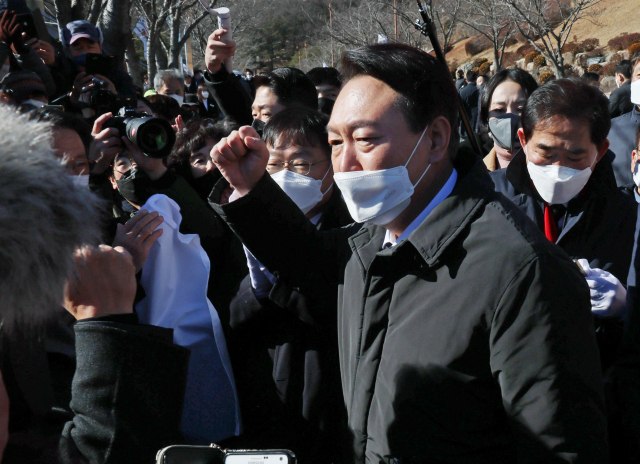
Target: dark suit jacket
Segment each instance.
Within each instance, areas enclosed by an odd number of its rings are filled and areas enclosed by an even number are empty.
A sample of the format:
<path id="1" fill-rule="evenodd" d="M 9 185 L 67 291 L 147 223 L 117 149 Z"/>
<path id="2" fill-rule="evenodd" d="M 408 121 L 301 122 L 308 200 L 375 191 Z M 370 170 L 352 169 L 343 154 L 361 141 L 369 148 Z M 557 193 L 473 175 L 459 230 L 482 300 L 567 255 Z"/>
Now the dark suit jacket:
<path id="1" fill-rule="evenodd" d="M 609 107 L 612 119 L 629 112 L 633 110 L 633 105 L 631 101 L 631 81 L 627 80 L 623 85 L 612 92 L 610 98 Z"/>
<path id="2" fill-rule="evenodd" d="M 230 348 L 243 419 L 244 440 L 236 446 L 283 448 L 293 450 L 300 462 L 313 463 L 344 462 L 343 448 L 347 441 L 346 411 L 342 396 L 336 334 L 333 328 L 338 288 L 322 301 L 320 311 L 317 302 L 310 301 L 294 289 L 280 281 L 275 284 L 268 298 L 258 299 L 255 295 L 248 275 L 241 284 L 238 294 L 231 304 L 232 349 Z M 335 229 L 353 222 L 336 186 L 317 227 L 319 231 Z M 326 322 L 311 316 L 322 311 L 331 320 Z"/>
<path id="3" fill-rule="evenodd" d="M 471 82 L 460 90 L 460 96 L 464 103 L 465 108 L 469 117 L 469 120 L 471 128 L 475 128 L 477 123 L 478 115 L 478 102 L 480 93 L 478 88 L 475 82 Z M 461 134 L 463 129 L 462 124 L 461 125 Z"/>
<path id="4" fill-rule="evenodd" d="M 611 128 L 608 137 L 610 144 L 609 150 L 615 154 L 612 164 L 618 188 L 634 182 L 631 170 L 631 155 L 636 145 L 635 135 L 638 125 L 640 125 L 640 113 L 635 107 L 633 110 L 611 120 Z"/>

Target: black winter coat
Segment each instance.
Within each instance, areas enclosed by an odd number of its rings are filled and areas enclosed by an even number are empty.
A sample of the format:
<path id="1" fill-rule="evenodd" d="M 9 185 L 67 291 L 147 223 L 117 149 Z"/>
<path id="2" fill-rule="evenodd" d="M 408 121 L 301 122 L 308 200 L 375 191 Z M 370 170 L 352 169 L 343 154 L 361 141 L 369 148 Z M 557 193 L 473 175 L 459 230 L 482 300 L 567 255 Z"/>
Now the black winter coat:
<path id="1" fill-rule="evenodd" d="M 599 268 L 611 273 L 624 285 L 627 280 L 634 242 L 635 225 L 637 216 L 637 204 L 635 200 L 619 190 L 616 185 L 609 156 L 605 155 L 597 164 L 583 194 L 572 200 L 568 204 L 564 225 L 556 243 L 573 259 L 588 259 L 591 268 Z M 532 185 L 526 166 L 526 157 L 521 151 L 515 155 L 508 168 L 492 172 L 491 177 L 495 184 L 497 191 L 502 193 L 517 206 L 544 232 L 544 203 Z M 617 321 L 596 318 L 595 322 L 602 366 L 605 371 L 613 364 L 622 335 L 622 325 Z"/>
<path id="2" fill-rule="evenodd" d="M 225 117 L 231 118 L 241 126 L 250 125 L 253 120 L 251 107 L 253 99 L 247 92 L 242 84 L 242 80 L 235 75 L 228 73 L 224 65 L 217 73 L 213 75 L 207 71 L 204 74 L 204 82 L 216 104 Z"/>
<path id="3" fill-rule="evenodd" d="M 635 107 L 633 110 L 616 118 L 612 119 L 611 124 L 611 128 L 608 137 L 610 144 L 609 150 L 615 154 L 612 164 L 617 184 L 620 187 L 633 183 L 633 176 L 631 170 L 631 160 L 632 152 L 635 148 L 636 144 L 635 136 L 638 125 L 640 125 L 640 113 Z"/>
<path id="4" fill-rule="evenodd" d="M 336 311 L 337 287 L 321 301 L 310 301 L 303 295 L 280 281 L 276 282 L 268 298 L 258 299 L 255 295 L 248 275 L 240 285 L 240 290 L 231 305 L 232 348 L 230 348 L 241 409 L 245 440 L 237 446 L 255 448 L 281 448 L 293 450 L 301 463 L 319 463 L 344 462 L 347 439 L 346 413 L 341 389 L 335 320 L 318 320 L 314 314 L 334 315 Z M 351 223 L 352 219 L 336 186 L 317 225 L 319 231 L 335 229 Z"/>
<path id="5" fill-rule="evenodd" d="M 276 277 L 314 299 L 338 286 L 337 322 L 343 392 L 352 433 L 356 463 L 522 463 L 543 462 L 608 463 L 602 382 L 590 308 L 589 288 L 575 265 L 561 249 L 551 244 L 521 211 L 495 191 L 483 163 L 472 154 L 460 152 L 455 163 L 459 178 L 453 191 L 406 240 L 389 249 L 381 250 L 386 229 L 370 224 L 319 233 L 266 173 L 249 194 L 227 205 L 215 205 L 217 211 L 254 254 Z M 286 254 L 273 243 L 286 243 Z"/>
<path id="6" fill-rule="evenodd" d="M 627 80 L 626 82 L 612 92 L 610 98 L 609 103 L 610 115 L 612 119 L 632 111 L 634 106 L 631 100 L 631 81 Z"/>
<path id="7" fill-rule="evenodd" d="M 93 463 L 136 464 L 153 462 L 158 449 L 183 440 L 179 430 L 190 350 L 172 344 L 172 330 L 138 324 L 134 314 L 86 319 L 75 324 L 76 369 L 71 388 L 70 412 L 57 405 L 51 391 L 62 390 L 60 385 L 51 384 L 51 379 L 60 379 L 64 374 L 53 370 L 61 367 L 61 363 L 47 363 L 44 347 L 35 336 L 21 342 L 12 336 L 3 337 L 3 375 L 11 401 L 11 411 L 23 401 L 20 421 L 12 421 L 9 445 L 2 462 L 21 464 L 78 464 Z M 31 387 L 24 388 L 27 380 L 32 382 Z M 67 415 L 69 423 L 60 422 Z"/>

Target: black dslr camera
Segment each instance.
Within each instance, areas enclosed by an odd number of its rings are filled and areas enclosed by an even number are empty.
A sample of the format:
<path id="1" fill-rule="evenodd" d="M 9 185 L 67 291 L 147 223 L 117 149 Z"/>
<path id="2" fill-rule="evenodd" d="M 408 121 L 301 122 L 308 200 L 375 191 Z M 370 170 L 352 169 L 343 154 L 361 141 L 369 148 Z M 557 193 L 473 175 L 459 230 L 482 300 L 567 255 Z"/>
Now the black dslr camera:
<path id="1" fill-rule="evenodd" d="M 112 127 L 118 129 L 121 135 L 125 135 L 143 154 L 152 158 L 164 158 L 169 155 L 176 141 L 176 136 L 174 131 L 169 122 L 163 119 L 150 116 L 145 113 L 137 113 L 135 108 L 128 106 L 124 106 L 118 111 L 118 115 L 111 118 L 105 123 L 104 128 Z"/>

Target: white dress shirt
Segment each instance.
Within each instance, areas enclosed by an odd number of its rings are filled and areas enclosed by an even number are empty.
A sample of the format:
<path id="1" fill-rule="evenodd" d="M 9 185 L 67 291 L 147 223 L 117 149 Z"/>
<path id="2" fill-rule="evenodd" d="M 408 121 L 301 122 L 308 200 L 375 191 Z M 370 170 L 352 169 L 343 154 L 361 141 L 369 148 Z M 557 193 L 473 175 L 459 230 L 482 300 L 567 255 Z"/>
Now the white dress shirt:
<path id="1" fill-rule="evenodd" d="M 386 233 L 382 249 L 390 248 L 405 239 L 422 224 L 429 214 L 445 199 L 450 195 L 454 188 L 458 177 L 456 169 L 454 168 L 452 173 L 445 184 L 438 193 L 422 212 L 421 212 L 403 232 L 398 238 L 394 239 L 393 235 L 388 229 Z"/>

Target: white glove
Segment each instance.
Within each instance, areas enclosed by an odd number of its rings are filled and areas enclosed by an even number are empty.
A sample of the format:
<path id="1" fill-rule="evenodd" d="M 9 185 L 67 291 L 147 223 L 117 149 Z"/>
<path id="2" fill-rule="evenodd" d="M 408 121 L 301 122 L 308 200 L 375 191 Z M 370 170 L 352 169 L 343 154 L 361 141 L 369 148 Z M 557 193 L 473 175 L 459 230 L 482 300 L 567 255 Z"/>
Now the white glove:
<path id="1" fill-rule="evenodd" d="M 627 291 L 617 278 L 610 273 L 597 268 L 592 269 L 586 259 L 577 260 L 586 274 L 586 279 L 590 289 L 592 312 L 596 317 L 623 317 L 626 310 L 626 297 Z"/>

